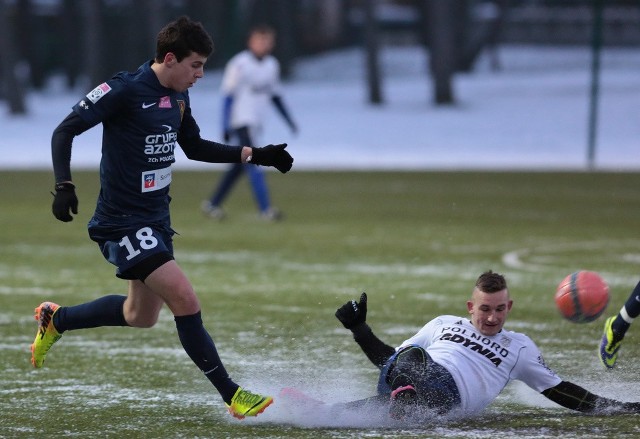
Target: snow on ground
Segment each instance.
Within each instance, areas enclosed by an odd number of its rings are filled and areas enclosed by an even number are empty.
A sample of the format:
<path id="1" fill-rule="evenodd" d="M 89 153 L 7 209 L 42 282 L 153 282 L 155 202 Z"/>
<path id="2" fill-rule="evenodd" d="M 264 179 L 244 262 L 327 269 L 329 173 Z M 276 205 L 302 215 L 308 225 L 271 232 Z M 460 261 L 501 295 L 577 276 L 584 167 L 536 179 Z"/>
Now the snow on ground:
<path id="1" fill-rule="evenodd" d="M 360 49 L 349 49 L 297 61 L 292 79 L 284 84 L 284 97 L 300 127 L 299 135 L 293 136 L 273 110 L 262 138 L 264 144 L 286 142 L 295 160 L 295 169 L 586 169 L 587 157 L 591 56 L 589 48 L 508 46 L 499 49 L 502 71 L 493 72 L 486 58 L 482 58 L 474 72 L 456 75 L 454 83 L 457 104 L 440 108 L 432 103 L 431 79 L 426 75 L 427 55 L 418 47 L 384 48 L 381 59 L 384 106 L 367 105 L 364 78 L 364 55 Z M 633 170 L 640 168 L 640 48 L 607 48 L 603 50 L 595 164 L 598 169 Z M 30 93 L 28 100 L 29 116 L 11 118 L 4 102 L 0 103 L 0 125 L 3 129 L 1 169 L 50 168 L 50 133 L 85 92 L 64 90 L 57 77 L 43 93 Z M 191 90 L 192 108 L 205 138 L 220 140 L 220 71 L 212 71 Z M 72 160 L 72 168 L 97 168 L 99 161 L 101 128 L 95 128 L 75 139 Z M 214 169 L 219 166 L 188 161 L 179 150 L 175 167 L 184 168 Z"/>

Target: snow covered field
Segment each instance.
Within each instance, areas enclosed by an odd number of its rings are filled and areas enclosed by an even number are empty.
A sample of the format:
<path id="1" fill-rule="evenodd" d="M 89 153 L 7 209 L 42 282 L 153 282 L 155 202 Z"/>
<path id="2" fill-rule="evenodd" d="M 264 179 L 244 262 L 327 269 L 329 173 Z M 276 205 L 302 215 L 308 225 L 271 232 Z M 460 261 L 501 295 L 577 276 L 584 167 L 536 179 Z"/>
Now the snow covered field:
<path id="1" fill-rule="evenodd" d="M 586 169 L 591 54 L 588 48 L 508 46 L 499 49 L 502 71 L 491 71 L 487 58 L 481 58 L 474 73 L 456 75 L 455 80 L 456 105 L 437 107 L 432 104 L 430 79 L 425 73 L 426 53 L 418 47 L 384 48 L 382 56 L 384 106 L 367 105 L 364 79 L 364 54 L 358 49 L 349 49 L 299 61 L 295 64 L 293 78 L 284 85 L 284 96 L 301 130 L 294 138 L 274 111 L 263 137 L 264 143 L 287 142 L 295 161 L 293 169 Z M 640 170 L 640 49 L 607 48 L 603 51 L 597 137 L 596 168 L 611 170 Z M 0 102 L 0 124 L 3 130 L 1 169 L 50 168 L 50 133 L 85 91 L 62 89 L 59 80 L 52 80 L 46 91 L 28 95 L 29 116 L 10 117 L 5 102 Z M 191 90 L 192 108 L 205 138 L 220 140 L 220 71 L 212 71 Z M 95 128 L 75 140 L 72 161 L 72 168 L 96 168 L 99 162 L 101 129 Z M 189 161 L 178 151 L 176 167 L 213 169 L 217 166 Z"/>

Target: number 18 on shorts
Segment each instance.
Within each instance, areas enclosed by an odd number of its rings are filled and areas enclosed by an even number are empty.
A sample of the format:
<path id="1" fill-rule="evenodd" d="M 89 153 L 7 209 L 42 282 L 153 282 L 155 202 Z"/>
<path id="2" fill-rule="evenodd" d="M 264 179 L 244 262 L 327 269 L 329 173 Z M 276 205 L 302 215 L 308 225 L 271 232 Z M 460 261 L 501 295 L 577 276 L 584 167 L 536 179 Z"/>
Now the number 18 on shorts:
<path id="1" fill-rule="evenodd" d="M 106 259 L 111 263 L 117 267 L 117 276 L 122 277 L 126 279 L 131 278 L 125 274 L 133 267 L 150 257 L 159 253 L 166 253 L 173 254 L 172 238 L 169 233 L 150 227 L 142 227 L 136 230 L 132 229 L 118 241 L 104 241 L 99 243 L 101 251 Z"/>

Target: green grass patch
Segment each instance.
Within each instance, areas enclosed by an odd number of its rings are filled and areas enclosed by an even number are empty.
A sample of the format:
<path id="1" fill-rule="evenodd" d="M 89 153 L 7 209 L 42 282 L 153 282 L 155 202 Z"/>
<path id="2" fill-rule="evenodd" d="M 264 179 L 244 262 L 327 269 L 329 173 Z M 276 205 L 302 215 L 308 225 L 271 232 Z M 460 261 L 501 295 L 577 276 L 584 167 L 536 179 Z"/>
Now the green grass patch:
<path id="1" fill-rule="evenodd" d="M 177 261 L 187 273 L 202 301 L 203 317 L 229 372 L 239 383 L 255 390 L 273 392 L 293 384 L 323 399 L 344 401 L 374 394 L 377 372 L 333 315 L 336 308 L 365 289 L 369 296 L 369 321 L 379 337 L 396 346 L 439 313 L 466 314 L 465 303 L 477 276 L 487 268 L 506 274 L 515 303 L 507 328 L 527 333 L 539 344 L 549 365 L 563 377 L 600 394 L 624 400 L 639 400 L 636 360 L 639 355 L 637 329 L 630 330 L 616 371 L 605 371 L 596 357 L 603 319 L 580 326 L 561 319 L 553 304 L 556 284 L 569 273 L 583 268 L 600 272 L 611 285 L 612 300 L 606 315 L 615 314 L 639 279 L 640 247 L 640 175 L 632 173 L 408 172 L 300 172 L 268 174 L 273 201 L 287 216 L 281 223 L 259 221 L 246 179 L 238 185 L 225 207 L 229 216 L 224 222 L 209 221 L 199 210 L 200 202 L 208 196 L 220 173 L 176 170 L 172 187 L 172 213 Z M 29 347 L 36 329 L 31 310 L 45 299 L 68 305 L 127 290 L 85 232 L 99 188 L 97 172 L 74 172 L 81 211 L 72 223 L 60 223 L 50 214 L 52 173 L 3 171 L 0 176 L 3 191 L 0 221 L 0 359 L 0 437 L 245 437 L 277 438 L 442 437 L 636 437 L 640 432 L 636 416 L 583 416 L 555 406 L 524 386 L 511 385 L 483 415 L 462 421 L 435 422 L 421 429 L 314 423 L 313 412 L 305 419 L 289 419 L 274 406 L 255 420 L 236 421 L 227 414 L 219 397 L 181 349 L 170 313 L 165 310 L 154 329 L 107 328 L 70 332 L 52 349 L 42 370 L 31 369 Z"/>

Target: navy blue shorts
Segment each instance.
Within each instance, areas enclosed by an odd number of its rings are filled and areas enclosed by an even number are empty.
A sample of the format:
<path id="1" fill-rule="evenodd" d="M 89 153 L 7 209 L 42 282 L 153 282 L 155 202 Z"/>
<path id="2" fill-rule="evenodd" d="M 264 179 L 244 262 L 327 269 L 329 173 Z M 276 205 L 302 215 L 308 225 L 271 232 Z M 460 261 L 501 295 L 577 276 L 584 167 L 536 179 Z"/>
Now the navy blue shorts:
<path id="1" fill-rule="evenodd" d="M 89 227 L 90 237 L 97 242 L 100 249 L 106 260 L 117 267 L 116 276 L 123 279 L 138 279 L 142 281 L 153 271 L 161 265 L 173 259 L 173 251 L 172 236 L 175 232 L 169 228 L 149 226 L 145 226 L 128 229 L 119 229 L 117 234 L 118 238 L 107 237 L 103 234 L 104 230 L 96 227 Z"/>
<path id="2" fill-rule="evenodd" d="M 412 349 L 418 349 L 423 352 L 423 355 L 426 360 L 420 367 L 425 369 L 416 370 L 412 380 L 416 386 L 416 390 L 428 403 L 429 407 L 446 412 L 461 404 L 459 391 L 453 378 L 446 368 L 435 362 L 430 356 L 422 347 L 415 345 L 409 345 L 400 349 L 393 355 L 389 358 L 383 367 L 379 376 L 378 389 L 378 394 L 390 394 L 392 389 L 389 384 L 389 377 L 398 360 L 398 356 L 403 353 Z"/>

